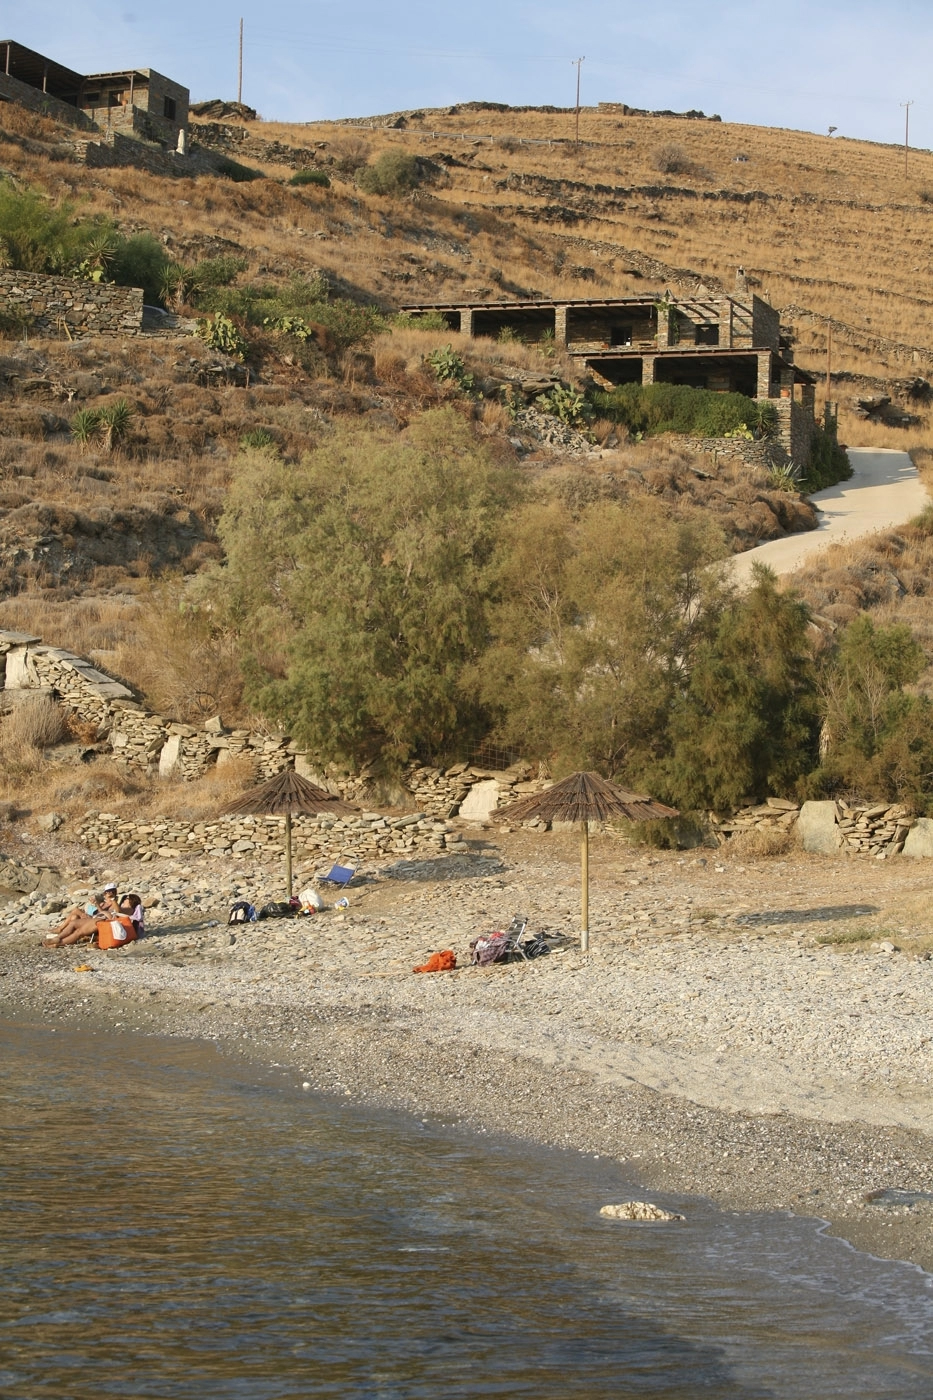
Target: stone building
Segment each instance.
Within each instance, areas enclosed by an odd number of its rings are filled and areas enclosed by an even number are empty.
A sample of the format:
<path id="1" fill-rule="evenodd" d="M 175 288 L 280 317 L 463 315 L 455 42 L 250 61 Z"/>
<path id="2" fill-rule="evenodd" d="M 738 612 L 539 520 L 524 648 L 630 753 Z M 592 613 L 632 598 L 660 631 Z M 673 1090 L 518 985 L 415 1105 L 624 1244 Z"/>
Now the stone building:
<path id="1" fill-rule="evenodd" d="M 442 314 L 452 330 L 470 336 L 496 337 L 507 329 L 531 341 L 550 336 L 567 350 L 579 368 L 605 387 L 627 384 L 671 383 L 722 392 L 739 392 L 752 399 L 777 401 L 781 442 L 797 461 L 806 462 L 814 427 L 815 376 L 797 367 L 781 336 L 779 313 L 762 299 L 744 290 L 736 295 L 707 295 L 701 290 L 686 298 L 672 295 L 573 300 L 478 301 L 471 303 L 422 303 L 406 305 L 401 310 L 415 317 L 431 312 Z"/>
<path id="2" fill-rule="evenodd" d="M 83 129 L 104 132 L 118 132 L 177 147 L 181 133 L 186 137 L 188 125 L 189 89 L 150 68 L 133 68 L 114 72 L 83 75 L 12 40 L 0 42 L 0 101 L 11 101 Z"/>

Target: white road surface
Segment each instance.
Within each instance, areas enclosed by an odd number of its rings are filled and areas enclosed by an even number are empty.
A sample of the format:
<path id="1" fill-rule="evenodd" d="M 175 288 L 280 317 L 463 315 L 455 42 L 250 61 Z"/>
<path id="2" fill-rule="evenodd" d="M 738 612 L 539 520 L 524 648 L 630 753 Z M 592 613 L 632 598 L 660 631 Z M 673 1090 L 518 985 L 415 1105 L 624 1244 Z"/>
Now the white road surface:
<path id="1" fill-rule="evenodd" d="M 903 524 L 921 512 L 931 501 L 907 452 L 893 449 L 853 449 L 848 452 L 854 475 L 848 480 L 814 494 L 811 498 L 819 513 L 818 529 L 772 541 L 735 556 L 732 561 L 733 577 L 740 582 L 749 580 L 753 563 L 764 563 L 779 576 L 793 571 L 830 544 L 853 541 L 876 532 Z"/>

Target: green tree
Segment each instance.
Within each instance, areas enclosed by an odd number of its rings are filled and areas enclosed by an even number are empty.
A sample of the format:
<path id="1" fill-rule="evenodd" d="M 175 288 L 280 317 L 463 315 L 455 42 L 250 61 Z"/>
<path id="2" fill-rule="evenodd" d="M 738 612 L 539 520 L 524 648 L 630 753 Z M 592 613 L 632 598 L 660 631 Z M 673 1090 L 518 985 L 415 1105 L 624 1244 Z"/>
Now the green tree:
<path id="1" fill-rule="evenodd" d="M 905 689 L 917 682 L 926 665 L 922 648 L 906 623 L 877 628 L 869 615 L 861 615 L 844 629 L 822 672 L 820 689 L 823 720 L 823 761 L 813 780 L 813 790 L 832 791 L 849 789 L 879 800 L 905 800 L 926 811 L 933 798 L 933 705 L 928 698 Z"/>
<path id="2" fill-rule="evenodd" d="M 809 615 L 806 606 L 791 594 L 779 592 L 772 572 L 756 565 L 752 588 L 745 594 L 736 596 L 722 611 L 713 634 L 699 645 L 686 685 L 671 713 L 671 755 L 662 766 L 668 794 L 684 807 L 731 808 L 750 798 L 759 800 L 770 794 L 786 795 L 817 761 L 818 715 L 815 672 L 808 635 Z"/>
<path id="3" fill-rule="evenodd" d="M 601 502 L 574 519 L 557 503 L 529 505 L 514 522 L 498 567 L 496 597 L 491 613 L 492 643 L 475 670 L 480 696 L 497 717 L 497 731 L 504 741 L 552 758 L 559 768 L 594 768 L 638 782 L 666 752 L 669 711 L 717 605 L 722 585 L 706 567 L 721 549 L 721 539 L 710 530 L 668 518 L 661 503 L 646 498 L 621 505 Z"/>
<path id="4" fill-rule="evenodd" d="M 480 708 L 461 683 L 464 667 L 475 660 L 484 643 L 486 578 L 500 523 L 515 488 L 462 418 L 448 408 L 425 414 L 403 434 L 341 426 L 296 467 L 265 451 L 242 457 L 219 530 L 228 556 L 217 587 L 239 624 L 244 647 L 248 700 L 282 723 L 326 761 L 377 762 L 390 769 L 413 755 L 429 759 L 466 750 L 483 723 Z"/>

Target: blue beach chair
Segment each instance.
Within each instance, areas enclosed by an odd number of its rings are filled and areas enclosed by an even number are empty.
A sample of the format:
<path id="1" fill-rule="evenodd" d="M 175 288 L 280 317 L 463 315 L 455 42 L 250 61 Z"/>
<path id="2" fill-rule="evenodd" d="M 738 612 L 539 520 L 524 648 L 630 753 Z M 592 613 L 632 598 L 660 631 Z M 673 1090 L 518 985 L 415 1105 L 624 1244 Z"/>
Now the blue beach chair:
<path id="1" fill-rule="evenodd" d="M 355 868 L 335 864 L 326 875 L 319 877 L 318 884 L 329 884 L 345 888 L 352 880 L 356 872 Z"/>

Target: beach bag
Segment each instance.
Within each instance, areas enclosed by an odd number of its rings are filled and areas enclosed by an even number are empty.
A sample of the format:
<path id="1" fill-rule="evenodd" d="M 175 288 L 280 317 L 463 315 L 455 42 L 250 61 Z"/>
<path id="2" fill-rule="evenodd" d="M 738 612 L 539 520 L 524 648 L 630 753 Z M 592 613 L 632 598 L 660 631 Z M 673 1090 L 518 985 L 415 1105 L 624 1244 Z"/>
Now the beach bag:
<path id="1" fill-rule="evenodd" d="M 120 916 L 111 920 L 98 921 L 96 925 L 98 947 L 103 950 L 116 948 L 124 946 L 128 943 L 136 940 L 137 936 L 135 925 L 129 916 Z"/>
<path id="2" fill-rule="evenodd" d="M 248 901 L 241 900 L 234 903 L 231 907 L 228 922 L 230 925 L 239 923 L 255 921 L 257 917 L 256 910 Z"/>
<path id="3" fill-rule="evenodd" d="M 258 912 L 257 919 L 262 920 L 273 918 L 288 917 L 299 911 L 291 902 L 279 901 L 272 901 L 262 906 Z"/>
<path id="4" fill-rule="evenodd" d="M 550 946 L 542 935 L 538 934 L 525 941 L 522 945 L 521 951 L 525 958 L 529 960 L 540 956 L 549 954 L 551 950 Z"/>
<path id="5" fill-rule="evenodd" d="M 502 959 L 506 953 L 508 941 L 505 931 L 486 934 L 480 936 L 470 944 L 472 955 L 472 960 L 475 965 L 488 966 Z"/>

